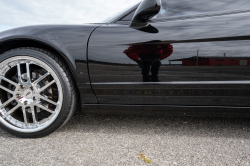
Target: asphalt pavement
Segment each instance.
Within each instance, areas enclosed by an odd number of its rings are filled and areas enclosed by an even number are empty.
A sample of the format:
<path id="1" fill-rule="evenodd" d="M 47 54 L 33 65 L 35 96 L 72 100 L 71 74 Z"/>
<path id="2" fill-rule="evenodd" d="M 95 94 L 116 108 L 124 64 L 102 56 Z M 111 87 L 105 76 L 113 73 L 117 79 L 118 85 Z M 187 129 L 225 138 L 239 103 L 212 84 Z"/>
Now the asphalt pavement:
<path id="1" fill-rule="evenodd" d="M 107 166 L 126 165 L 130 166 L 139 165 L 145 166 L 190 165 L 198 165 L 196 166 L 206 165 L 210 166 L 215 165 L 250 165 L 250 118 L 213 118 L 191 117 L 141 116 L 107 115 L 85 115 L 81 113 L 73 117 L 69 123 L 56 132 L 46 137 L 37 139 L 20 139 L 8 134 L 0 129 L 0 166 L 9 165 L 62 165 Z M 152 162 L 152 164 L 146 163 L 138 158 L 139 153 L 144 153 Z"/>

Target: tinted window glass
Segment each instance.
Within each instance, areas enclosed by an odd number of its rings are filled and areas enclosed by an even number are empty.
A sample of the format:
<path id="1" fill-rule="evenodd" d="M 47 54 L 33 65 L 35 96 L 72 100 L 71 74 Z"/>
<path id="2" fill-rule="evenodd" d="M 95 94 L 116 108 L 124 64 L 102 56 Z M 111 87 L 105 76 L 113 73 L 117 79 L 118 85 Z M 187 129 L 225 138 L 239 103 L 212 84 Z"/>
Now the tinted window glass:
<path id="1" fill-rule="evenodd" d="M 131 21 L 134 15 L 136 10 L 135 10 L 128 15 L 121 20 L 123 21 Z"/>
<path id="2" fill-rule="evenodd" d="M 208 12 L 216 12 L 230 10 L 237 10 L 246 8 L 250 8 L 250 1 L 248 0 L 210 0 L 208 1 L 202 0 L 196 1 L 198 0 L 162 0 L 162 6 L 161 10 L 157 16 L 155 18 L 167 17 L 174 16 L 182 16 L 194 14 L 200 14 Z"/>

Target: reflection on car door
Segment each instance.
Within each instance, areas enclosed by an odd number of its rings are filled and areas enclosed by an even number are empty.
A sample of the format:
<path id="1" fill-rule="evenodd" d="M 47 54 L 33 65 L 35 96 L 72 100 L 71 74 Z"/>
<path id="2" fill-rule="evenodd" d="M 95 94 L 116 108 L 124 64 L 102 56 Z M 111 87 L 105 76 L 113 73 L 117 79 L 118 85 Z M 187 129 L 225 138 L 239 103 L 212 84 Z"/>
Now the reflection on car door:
<path id="1" fill-rule="evenodd" d="M 248 11 L 244 13 L 228 14 L 216 16 L 206 16 L 202 17 L 171 20 L 163 19 L 150 25 L 155 30 L 147 29 L 141 29 L 141 30 L 129 28 L 128 25 L 113 24 L 101 26 L 94 31 L 90 39 L 88 57 L 90 75 L 93 87 L 100 104 L 137 104 L 146 105 L 150 104 L 169 105 L 216 106 L 250 106 L 249 98 L 250 90 L 250 57 L 249 50 L 250 40 L 248 28 L 250 24 L 246 21 L 250 15 Z"/>

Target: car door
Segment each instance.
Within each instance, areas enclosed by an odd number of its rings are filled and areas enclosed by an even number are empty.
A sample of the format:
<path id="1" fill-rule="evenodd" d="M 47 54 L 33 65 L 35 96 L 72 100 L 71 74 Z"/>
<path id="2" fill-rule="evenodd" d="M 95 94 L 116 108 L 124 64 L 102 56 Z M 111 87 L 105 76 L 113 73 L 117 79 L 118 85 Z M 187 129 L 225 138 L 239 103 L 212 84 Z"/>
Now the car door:
<path id="1" fill-rule="evenodd" d="M 207 2 L 203 2 L 179 0 L 170 0 L 163 4 L 162 9 L 156 17 L 152 19 L 149 27 L 142 29 L 137 29 L 129 28 L 128 24 L 131 18 L 127 17 L 114 23 L 100 26 L 93 33 L 89 41 L 88 56 L 89 69 L 92 86 L 100 104 L 159 105 L 200 106 L 250 106 L 249 98 L 250 92 L 250 55 L 249 47 L 250 43 L 249 18 L 250 14 L 249 10 L 241 7 L 247 7 L 248 2 L 244 0 L 237 1 L 229 4 L 229 0 L 222 0 L 220 5 L 214 0 Z M 158 78 L 152 80 L 152 75 Z M 149 77 L 146 79 L 147 72 Z"/>

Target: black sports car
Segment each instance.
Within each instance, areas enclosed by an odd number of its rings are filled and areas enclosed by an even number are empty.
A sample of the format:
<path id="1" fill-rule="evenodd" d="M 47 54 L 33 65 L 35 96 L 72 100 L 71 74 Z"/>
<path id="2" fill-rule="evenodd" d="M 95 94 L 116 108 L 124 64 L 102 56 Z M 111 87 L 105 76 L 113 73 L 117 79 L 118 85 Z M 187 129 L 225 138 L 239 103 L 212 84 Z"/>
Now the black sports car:
<path id="1" fill-rule="evenodd" d="M 145 0 L 140 3 L 115 16 L 100 24 L 31 26 L 13 29 L 0 33 L 0 124 L 1 128 L 19 137 L 41 137 L 49 134 L 61 127 L 71 118 L 75 110 L 83 109 L 87 113 L 123 114 L 162 114 L 188 116 L 249 116 L 250 110 L 250 28 L 250 5 L 249 0 L 212 0 L 208 1 L 182 0 Z"/>

